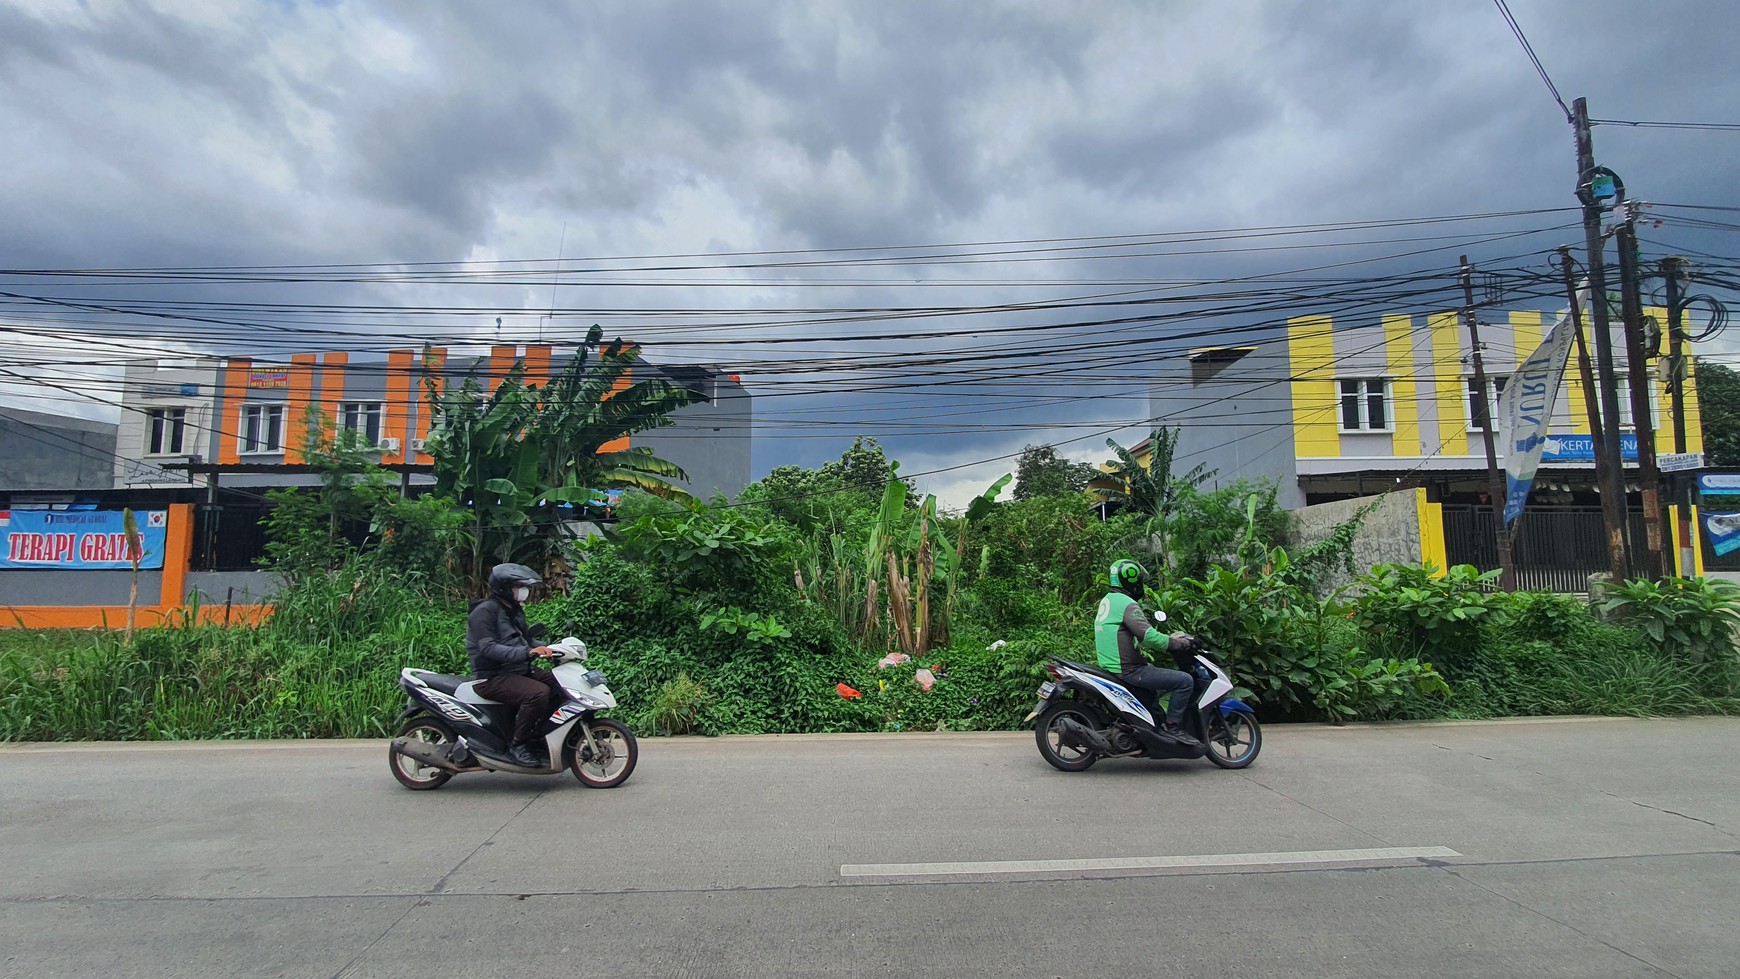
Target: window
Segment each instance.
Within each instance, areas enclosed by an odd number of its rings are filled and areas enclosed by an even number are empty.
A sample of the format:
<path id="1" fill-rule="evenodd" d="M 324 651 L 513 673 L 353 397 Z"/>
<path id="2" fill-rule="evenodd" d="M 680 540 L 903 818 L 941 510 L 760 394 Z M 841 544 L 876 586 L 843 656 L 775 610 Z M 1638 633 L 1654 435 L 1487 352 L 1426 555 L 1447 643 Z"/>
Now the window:
<path id="1" fill-rule="evenodd" d="M 1360 379 L 1344 379 L 1339 381 L 1340 399 L 1340 429 L 1347 432 L 1370 431 L 1381 432 L 1390 430 L 1390 423 L 1387 407 L 1387 378 L 1364 378 Z"/>
<path id="2" fill-rule="evenodd" d="M 1631 392 L 1630 376 L 1627 367 L 1620 365 L 1616 369 L 1616 388 L 1619 412 L 1620 426 L 1626 429 L 1635 429 Z M 1659 406 L 1659 389 L 1653 382 L 1649 387 L 1649 402 L 1652 426 L 1657 427 L 1660 415 Z"/>
<path id="3" fill-rule="evenodd" d="M 1491 413 L 1488 405 L 1481 403 L 1475 379 L 1471 377 L 1465 380 L 1465 417 L 1469 419 L 1467 429 L 1474 432 L 1484 431 Z M 1488 374 L 1486 378 L 1488 386 L 1488 396 L 1491 410 L 1496 408 L 1509 376 Z"/>
<path id="4" fill-rule="evenodd" d="M 339 421 L 342 429 L 359 433 L 364 444 L 372 446 L 379 444 L 381 432 L 382 405 L 378 402 L 347 402 L 340 405 Z"/>
<path id="5" fill-rule="evenodd" d="M 172 455 L 183 453 L 186 409 L 182 408 L 151 409 L 146 412 L 147 422 L 146 454 L 157 455 Z"/>
<path id="6" fill-rule="evenodd" d="M 240 436 L 242 453 L 274 453 L 282 450 L 282 437 L 283 407 L 275 405 L 251 405 L 243 407 Z"/>

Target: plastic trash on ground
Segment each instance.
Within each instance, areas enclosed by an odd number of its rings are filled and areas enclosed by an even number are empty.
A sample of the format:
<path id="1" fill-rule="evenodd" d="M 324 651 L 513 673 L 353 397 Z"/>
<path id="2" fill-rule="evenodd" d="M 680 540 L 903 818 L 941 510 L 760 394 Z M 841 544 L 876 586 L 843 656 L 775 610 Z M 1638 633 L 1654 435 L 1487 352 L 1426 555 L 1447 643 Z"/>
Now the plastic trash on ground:
<path id="1" fill-rule="evenodd" d="M 910 660 L 911 657 L 907 654 L 899 652 L 892 652 L 883 657 L 877 664 L 878 668 L 886 668 Z"/>
<path id="2" fill-rule="evenodd" d="M 914 681 L 922 691 L 929 691 L 934 685 L 936 681 L 936 677 L 931 670 L 921 668 L 916 671 L 914 675 Z"/>
<path id="3" fill-rule="evenodd" d="M 836 684 L 836 690 L 843 699 L 862 698 L 862 693 L 842 682 Z"/>

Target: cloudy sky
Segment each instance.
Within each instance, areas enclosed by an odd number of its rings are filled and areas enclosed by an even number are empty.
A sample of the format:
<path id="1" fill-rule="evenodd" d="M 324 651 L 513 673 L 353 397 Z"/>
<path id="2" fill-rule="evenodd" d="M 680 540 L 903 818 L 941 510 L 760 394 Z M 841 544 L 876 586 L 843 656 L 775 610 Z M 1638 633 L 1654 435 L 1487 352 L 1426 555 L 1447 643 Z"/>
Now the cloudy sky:
<path id="1" fill-rule="evenodd" d="M 1024 443 L 1056 442 L 1077 459 L 1104 459 L 1104 437 L 1139 438 L 1148 409 L 1140 387 L 1157 359 L 1224 324 L 1274 322 L 1276 295 L 1300 312 L 1339 311 L 1337 292 L 1438 272 L 1450 287 L 1457 254 L 1526 279 L 1554 245 L 1576 243 L 1572 141 L 1561 111 L 1489 0 L 1231 3 L 834 0 L 545 3 L 0 0 L 0 292 L 0 393 L 89 414 L 103 360 L 173 350 L 281 356 L 289 350 L 494 340 L 565 339 L 592 323 L 646 341 L 652 359 L 720 364 L 740 373 L 757 397 L 755 470 L 833 458 L 858 434 L 874 434 L 948 501 L 1004 472 Z M 1512 1 L 1512 10 L 1565 100 L 1586 95 L 1595 118 L 1740 123 L 1740 77 L 1730 66 L 1740 4 Z M 1734 207 L 1740 132 L 1603 126 L 1595 130 L 1597 156 L 1656 208 L 1643 231 L 1647 254 L 1738 255 L 1734 214 L 1686 207 Z M 181 271 L 73 276 L 42 273 L 95 268 Z M 1417 288 L 1395 302 L 1442 307 L 1442 297 Z M 1547 309 L 1553 301 L 1519 288 L 1511 303 Z M 1398 219 L 1507 214 L 1407 226 Z"/>

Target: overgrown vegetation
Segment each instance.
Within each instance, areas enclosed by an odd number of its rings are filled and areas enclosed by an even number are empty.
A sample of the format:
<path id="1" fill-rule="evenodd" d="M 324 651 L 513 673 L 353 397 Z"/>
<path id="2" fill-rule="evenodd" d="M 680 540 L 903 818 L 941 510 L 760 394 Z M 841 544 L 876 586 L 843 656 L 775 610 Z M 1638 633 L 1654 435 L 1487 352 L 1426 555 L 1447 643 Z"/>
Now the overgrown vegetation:
<path id="1" fill-rule="evenodd" d="M 628 494 L 610 535 L 578 539 L 568 526 L 525 546 L 570 570 L 557 594 L 530 609 L 533 620 L 584 637 L 622 704 L 617 714 L 646 734 L 1009 729 L 1026 713 L 1047 656 L 1092 660 L 1091 616 L 1111 560 L 1137 554 L 1157 573 L 1154 598 L 1177 626 L 1208 638 L 1267 720 L 1378 719 L 1593 713 L 1641 715 L 1740 711 L 1737 589 L 1711 582 L 1625 582 L 1591 604 L 1565 595 L 1495 592 L 1488 574 L 1392 565 L 1362 570 L 1352 585 L 1324 594 L 1325 569 L 1348 565 L 1354 523 L 1309 546 L 1291 540 L 1271 486 L 1240 485 L 1214 490 L 1154 471 L 1172 454 L 1172 438 L 1157 432 L 1147 465 L 1119 447 L 1098 489 L 1122 505 L 1103 519 L 1091 491 L 1063 489 L 997 502 L 1012 476 L 998 481 L 961 514 L 914 495 L 879 445 L 864 439 L 821 469 L 779 469 L 727 507 Z M 319 490 L 283 497 L 272 527 L 274 564 L 289 584 L 261 628 L 173 627 L 141 630 L 130 647 L 113 634 L 0 632 L 0 739 L 382 736 L 402 703 L 396 673 L 407 664 L 462 673 L 466 577 L 478 555 L 476 512 L 439 493 L 407 500 L 364 459 L 327 440 L 315 452 L 325 475 Z"/>

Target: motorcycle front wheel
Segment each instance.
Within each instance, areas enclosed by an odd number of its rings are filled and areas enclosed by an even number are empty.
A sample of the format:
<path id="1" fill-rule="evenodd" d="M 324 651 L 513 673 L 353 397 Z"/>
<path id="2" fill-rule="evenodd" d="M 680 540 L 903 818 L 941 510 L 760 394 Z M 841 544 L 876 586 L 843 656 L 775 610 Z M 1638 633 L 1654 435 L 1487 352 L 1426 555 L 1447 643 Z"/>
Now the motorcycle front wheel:
<path id="1" fill-rule="evenodd" d="M 1039 753 L 1053 767 L 1066 772 L 1079 772 L 1087 770 L 1097 761 L 1098 756 L 1089 746 L 1068 744 L 1058 726 L 1063 718 L 1068 718 L 1085 727 L 1092 729 L 1099 728 L 1099 723 L 1091 715 L 1073 703 L 1059 702 L 1047 707 L 1034 724 Z"/>
<path id="2" fill-rule="evenodd" d="M 570 738 L 570 770 L 583 785 L 594 788 L 612 788 L 626 781 L 634 769 L 638 759 L 638 747 L 636 739 L 627 726 L 614 719 L 600 718 L 590 722 L 593 739 L 598 748 L 596 755 L 588 745 L 584 734 L 577 726 Z"/>
<path id="3" fill-rule="evenodd" d="M 393 775 L 406 788 L 419 791 L 439 788 L 452 778 L 452 773 L 422 763 L 389 746 L 389 764 Z M 401 731 L 399 737 L 421 741 L 430 745 L 450 744 L 456 742 L 456 735 L 443 723 L 428 717 L 413 718 Z"/>
<path id="4" fill-rule="evenodd" d="M 1208 724 L 1207 756 L 1212 763 L 1225 769 L 1241 769 L 1250 765 L 1260 751 L 1262 739 L 1260 726 L 1254 716 L 1241 710 L 1220 715 Z"/>

